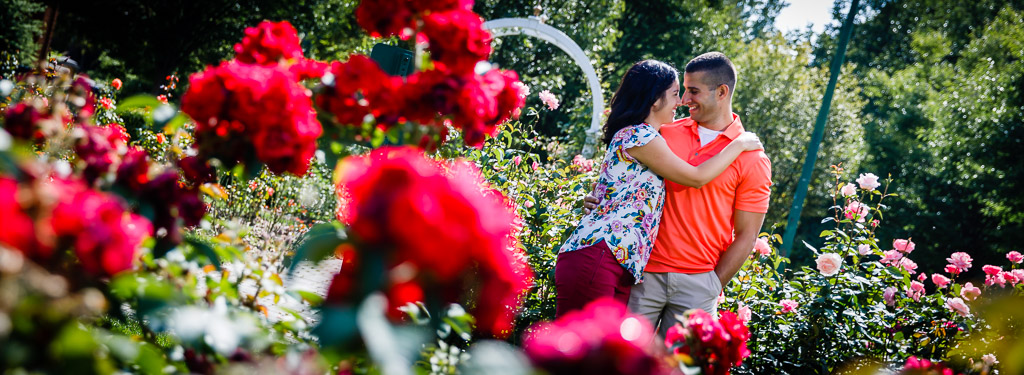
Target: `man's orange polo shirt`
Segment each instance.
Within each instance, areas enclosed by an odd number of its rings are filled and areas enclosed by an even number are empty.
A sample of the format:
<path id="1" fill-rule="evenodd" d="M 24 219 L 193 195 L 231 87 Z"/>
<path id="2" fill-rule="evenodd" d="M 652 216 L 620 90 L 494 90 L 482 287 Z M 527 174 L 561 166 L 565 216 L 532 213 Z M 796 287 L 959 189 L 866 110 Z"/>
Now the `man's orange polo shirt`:
<path id="1" fill-rule="evenodd" d="M 666 181 L 666 196 L 661 220 L 653 251 L 645 270 L 651 272 L 702 273 L 714 270 L 721 255 L 733 241 L 734 235 L 733 215 L 735 210 L 766 213 L 768 208 L 771 182 L 771 163 L 763 151 L 743 152 L 724 172 L 709 183 L 698 189 Z M 701 148 L 697 123 L 688 117 L 662 126 L 660 132 L 673 152 L 693 165 L 698 165 L 717 154 L 729 143 L 744 132 L 739 116 L 733 114 L 734 121 L 715 139 Z"/>

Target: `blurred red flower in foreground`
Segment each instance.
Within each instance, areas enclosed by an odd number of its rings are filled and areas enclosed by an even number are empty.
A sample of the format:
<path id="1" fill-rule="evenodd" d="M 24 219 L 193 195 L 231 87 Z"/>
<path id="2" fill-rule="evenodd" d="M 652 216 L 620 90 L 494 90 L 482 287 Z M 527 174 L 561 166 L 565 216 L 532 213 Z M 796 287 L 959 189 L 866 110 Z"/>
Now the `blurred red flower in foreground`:
<path id="1" fill-rule="evenodd" d="M 663 364 L 660 356 L 652 345 L 653 328 L 645 318 L 628 312 L 624 305 L 609 298 L 603 298 L 590 303 L 584 309 L 568 313 L 554 322 L 540 323 L 532 328 L 524 343 L 524 349 L 527 355 L 536 366 L 553 375 L 570 374 L 669 374 L 668 370 Z"/>
<path id="2" fill-rule="evenodd" d="M 0 214 L 3 214 L 5 224 L 0 227 L 0 242 L 19 250 L 30 258 L 46 264 L 53 260 L 54 248 L 71 250 L 86 273 L 99 277 L 106 277 L 131 269 L 143 240 L 152 233 L 152 225 L 145 218 L 127 211 L 126 206 L 120 199 L 112 195 L 89 189 L 82 181 L 54 179 L 49 182 L 21 185 L 9 178 L 0 177 Z M 37 217 L 33 218 L 29 213 L 34 211 Z"/>
<path id="3" fill-rule="evenodd" d="M 342 271 L 334 280 L 328 299 L 341 302 L 353 294 L 343 285 L 353 285 L 352 275 L 372 257 L 383 257 L 389 270 L 386 293 L 391 299 L 390 311 L 406 303 L 424 298 L 438 302 L 460 302 L 461 294 L 473 287 L 477 301 L 471 305 L 479 330 L 499 336 L 509 329 L 521 294 L 529 286 L 532 275 L 522 255 L 515 252 L 510 243 L 513 215 L 506 207 L 501 194 L 484 186 L 483 180 L 474 168 L 464 163 L 442 165 L 412 147 L 378 149 L 365 156 L 346 159 L 337 167 L 338 187 L 350 198 L 340 219 L 349 225 L 355 252 L 354 257 L 347 256 Z"/>
<path id="4" fill-rule="evenodd" d="M 731 366 L 741 364 L 743 359 L 751 354 L 746 345 L 750 335 L 748 329 L 742 320 L 730 311 L 721 311 L 719 319 L 715 319 L 707 312 L 698 309 L 687 312 L 685 321 L 670 328 L 666 334 L 665 344 L 679 360 L 688 365 L 699 365 L 704 374 L 728 374 Z"/>

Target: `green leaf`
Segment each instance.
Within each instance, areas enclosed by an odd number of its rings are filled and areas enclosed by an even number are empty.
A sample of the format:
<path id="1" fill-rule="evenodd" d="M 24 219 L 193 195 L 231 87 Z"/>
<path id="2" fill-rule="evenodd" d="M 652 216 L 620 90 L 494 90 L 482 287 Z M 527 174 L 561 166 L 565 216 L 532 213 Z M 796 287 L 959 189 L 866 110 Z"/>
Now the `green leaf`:
<path id="1" fill-rule="evenodd" d="M 315 293 L 301 290 L 292 291 L 296 294 L 303 300 L 307 301 L 311 306 L 317 306 L 324 302 L 324 298 Z"/>
<path id="2" fill-rule="evenodd" d="M 123 100 L 118 103 L 118 109 L 128 109 L 143 108 L 147 107 L 152 108 L 156 108 L 164 104 L 155 98 L 157 97 L 149 95 L 142 94 L 140 95 L 136 95 Z"/>
<path id="3" fill-rule="evenodd" d="M 314 226 L 304 235 L 302 240 L 296 248 L 295 254 L 289 267 L 289 272 L 294 272 L 296 266 L 303 261 L 319 262 L 333 254 L 338 246 L 346 242 L 346 237 L 343 224 L 337 221 L 333 221 L 326 223 L 318 224 Z"/>

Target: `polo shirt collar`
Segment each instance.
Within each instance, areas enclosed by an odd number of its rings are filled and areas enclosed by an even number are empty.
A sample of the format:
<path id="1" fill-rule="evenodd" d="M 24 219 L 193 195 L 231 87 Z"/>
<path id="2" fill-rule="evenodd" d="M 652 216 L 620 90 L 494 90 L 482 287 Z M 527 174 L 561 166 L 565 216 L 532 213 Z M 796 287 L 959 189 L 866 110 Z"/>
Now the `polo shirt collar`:
<path id="1" fill-rule="evenodd" d="M 740 117 L 736 114 L 732 112 L 733 121 L 725 128 L 721 134 L 727 137 L 731 140 L 733 140 L 740 135 L 745 131 L 742 125 Z M 690 120 L 683 123 L 689 126 L 694 134 L 698 134 L 698 124 L 690 118 L 686 118 L 685 120 Z"/>

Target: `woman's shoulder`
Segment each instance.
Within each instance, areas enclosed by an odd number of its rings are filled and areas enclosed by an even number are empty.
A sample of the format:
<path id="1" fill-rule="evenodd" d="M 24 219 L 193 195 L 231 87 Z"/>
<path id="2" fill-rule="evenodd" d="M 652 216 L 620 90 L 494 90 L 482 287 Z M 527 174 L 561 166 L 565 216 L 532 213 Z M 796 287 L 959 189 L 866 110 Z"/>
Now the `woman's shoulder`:
<path id="1" fill-rule="evenodd" d="M 633 139 L 650 137 L 650 136 L 658 134 L 656 130 L 650 125 L 646 123 L 639 123 L 632 125 L 626 126 L 616 132 L 615 136 L 613 137 L 613 141 L 617 140 L 622 141 Z"/>

